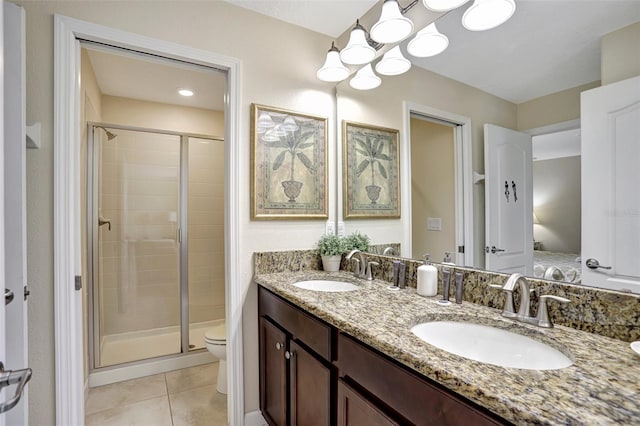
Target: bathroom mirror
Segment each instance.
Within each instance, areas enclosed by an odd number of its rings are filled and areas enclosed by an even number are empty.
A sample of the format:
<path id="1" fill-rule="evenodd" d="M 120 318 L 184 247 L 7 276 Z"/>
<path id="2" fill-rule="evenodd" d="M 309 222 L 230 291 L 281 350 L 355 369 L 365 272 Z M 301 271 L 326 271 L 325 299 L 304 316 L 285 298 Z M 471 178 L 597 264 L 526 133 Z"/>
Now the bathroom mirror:
<path id="1" fill-rule="evenodd" d="M 495 87 L 498 97 L 459 82 L 455 79 L 464 80 L 475 71 L 475 67 L 485 68 L 490 63 L 497 67 L 508 67 L 509 61 L 490 58 L 467 68 L 459 67 L 453 72 L 444 72 L 448 60 L 457 63 L 457 58 L 465 52 L 464 40 L 454 35 L 460 31 L 449 31 L 460 24 L 460 18 L 466 6 L 441 17 L 436 23 L 439 31 L 449 36 L 450 48 L 434 58 L 420 59 L 426 64 L 431 60 L 438 71 L 432 72 L 412 66 L 411 70 L 399 76 L 382 76 L 382 86 L 369 91 L 357 91 L 351 88 L 347 79 L 337 85 L 337 128 L 341 128 L 342 120 L 355 121 L 397 129 L 404 133 L 403 123 L 409 120 L 408 111 L 412 111 L 411 105 L 422 106 L 467 117 L 471 120 L 472 160 L 465 166 L 470 174 L 484 171 L 484 149 L 483 124 L 489 123 L 522 131 L 536 129 L 540 135 L 558 129 L 568 132 L 573 139 L 579 138 L 579 102 L 569 102 L 572 110 L 537 111 L 538 117 L 527 119 L 530 109 L 524 111 L 517 106 L 540 96 L 557 93 L 567 89 L 576 88 L 574 93 L 567 93 L 566 98 L 579 99 L 579 92 L 599 86 L 598 79 L 582 75 L 576 84 L 554 89 L 549 87 L 537 88 L 541 82 L 534 79 L 536 73 L 517 75 L 520 84 L 527 89 L 521 91 L 523 99 L 503 100 L 499 85 Z M 380 221 L 371 220 L 367 222 L 346 220 L 347 229 L 359 229 L 369 234 L 376 241 L 398 241 L 398 235 L 403 248 L 403 257 L 420 258 L 422 254 L 407 247 L 407 232 L 413 233 L 418 228 L 445 226 L 444 215 L 419 222 L 410 218 L 413 212 L 407 208 L 406 197 L 409 193 L 413 174 L 400 182 L 403 206 L 401 219 Z M 472 217 L 472 246 L 464 249 L 473 251 L 473 262 L 465 265 L 484 269 L 485 214 L 484 185 L 479 175 L 478 182 L 472 185 L 472 203 L 463 204 L 457 196 L 452 209 L 461 209 Z M 596 51 L 600 48 L 599 40 L 601 36 L 640 20 L 638 9 L 629 2 L 621 2 L 612 9 L 607 1 L 590 2 L 601 8 L 600 12 L 590 11 L 601 17 L 597 20 L 613 22 L 609 28 L 592 29 L 603 32 L 597 36 Z M 575 2 L 536 2 L 523 0 L 518 3 L 518 13 L 534 13 L 558 20 L 577 7 Z M 579 254 L 580 229 L 578 212 L 578 224 L 573 218 L 574 230 L 573 241 L 563 245 L 570 247 L 565 254 L 568 261 L 574 262 Z M 572 182 L 567 184 L 565 198 L 573 198 L 575 206 L 580 207 L 580 180 L 573 173 Z M 508 39 L 493 47 L 503 59 L 508 55 L 524 53 Z M 538 212 L 534 204 L 534 236 L 539 235 L 535 230 L 543 228 L 551 210 Z M 579 172 L 579 156 L 575 152 L 562 158 L 564 162 L 571 162 L 570 167 Z M 496 39 L 492 34 L 466 31 L 466 35 L 488 42 Z M 545 249 L 545 242 L 550 243 L 551 236 L 544 236 L 541 241 L 536 240 L 532 243 L 536 249 Z M 582 62 L 586 69 L 595 65 L 586 61 L 575 51 L 570 61 Z M 443 251 L 434 251 L 431 258 L 437 262 L 442 261 Z M 563 24 L 563 31 L 577 31 L 569 27 L 573 22 L 569 19 Z M 406 52 L 407 40 L 399 44 L 406 57 L 415 62 Z M 450 171 L 445 181 L 451 185 L 456 175 Z M 338 187 L 341 187 L 342 168 L 338 166 Z M 552 246 L 555 252 L 564 243 L 557 240 Z M 560 10 L 552 11 L 558 3 L 566 3 Z M 340 219 L 342 216 L 341 197 L 338 197 Z M 450 251 L 456 251 L 456 244 L 449 242 Z M 575 262 L 575 269 L 580 272 L 580 264 Z M 567 71 L 554 69 L 559 75 Z M 595 66 L 600 67 L 599 54 Z M 454 150 L 455 162 L 460 160 Z M 575 189 L 569 197 L 571 185 Z M 401 172 L 406 163 L 401 162 Z M 540 63 L 539 67 L 544 68 L 546 64 Z M 338 141 L 342 131 L 338 130 Z M 543 7 L 543 13 L 536 10 Z M 528 108 L 536 108 L 529 103 Z"/>

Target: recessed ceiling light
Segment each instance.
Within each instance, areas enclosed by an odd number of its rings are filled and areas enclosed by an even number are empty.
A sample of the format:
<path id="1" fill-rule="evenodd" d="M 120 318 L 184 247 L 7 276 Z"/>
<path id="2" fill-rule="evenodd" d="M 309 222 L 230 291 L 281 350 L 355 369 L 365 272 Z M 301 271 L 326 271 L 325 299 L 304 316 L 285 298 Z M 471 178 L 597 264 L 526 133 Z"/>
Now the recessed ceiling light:
<path id="1" fill-rule="evenodd" d="M 179 88 L 178 93 L 182 96 L 188 97 L 193 96 L 194 92 L 188 89 L 180 89 Z"/>

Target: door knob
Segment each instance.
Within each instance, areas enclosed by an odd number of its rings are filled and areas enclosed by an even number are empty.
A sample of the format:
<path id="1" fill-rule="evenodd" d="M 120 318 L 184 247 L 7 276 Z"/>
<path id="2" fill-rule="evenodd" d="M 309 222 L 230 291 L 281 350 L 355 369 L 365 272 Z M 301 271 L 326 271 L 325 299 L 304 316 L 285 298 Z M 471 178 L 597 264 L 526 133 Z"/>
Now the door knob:
<path id="1" fill-rule="evenodd" d="M 613 268 L 610 266 L 604 266 L 600 265 L 598 260 L 594 258 L 589 258 L 590 259 L 587 259 L 585 265 L 589 268 L 594 270 L 599 268 L 601 269 L 605 269 L 609 270 Z"/>
<path id="2" fill-rule="evenodd" d="M 3 363 L 0 361 L 0 389 L 17 383 L 17 387 L 13 397 L 4 403 L 0 403 L 0 413 L 3 413 L 11 409 L 18 404 L 23 392 L 24 387 L 30 379 L 33 371 L 29 368 L 12 371 L 11 370 L 5 371 Z"/>
<path id="3" fill-rule="evenodd" d="M 7 305 L 13 301 L 14 297 L 14 293 L 12 290 L 5 288 L 5 305 Z"/>
<path id="4" fill-rule="evenodd" d="M 485 253 L 489 253 L 490 251 L 493 255 L 494 254 L 498 252 L 503 252 L 506 250 L 504 249 L 496 248 L 495 246 L 491 246 L 491 248 L 488 247 L 490 246 L 485 246 Z"/>

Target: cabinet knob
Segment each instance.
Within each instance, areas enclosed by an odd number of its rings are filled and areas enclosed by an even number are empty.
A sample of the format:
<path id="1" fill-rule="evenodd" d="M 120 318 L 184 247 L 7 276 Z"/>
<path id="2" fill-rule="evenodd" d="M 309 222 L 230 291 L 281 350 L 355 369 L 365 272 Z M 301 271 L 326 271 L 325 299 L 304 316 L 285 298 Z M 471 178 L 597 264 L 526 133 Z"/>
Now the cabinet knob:
<path id="1" fill-rule="evenodd" d="M 287 360 L 291 359 L 294 355 L 295 353 L 287 351 L 285 353 L 285 357 Z"/>
<path id="2" fill-rule="evenodd" d="M 281 350 L 283 346 L 282 343 L 278 342 L 276 342 L 275 346 L 277 350 Z"/>

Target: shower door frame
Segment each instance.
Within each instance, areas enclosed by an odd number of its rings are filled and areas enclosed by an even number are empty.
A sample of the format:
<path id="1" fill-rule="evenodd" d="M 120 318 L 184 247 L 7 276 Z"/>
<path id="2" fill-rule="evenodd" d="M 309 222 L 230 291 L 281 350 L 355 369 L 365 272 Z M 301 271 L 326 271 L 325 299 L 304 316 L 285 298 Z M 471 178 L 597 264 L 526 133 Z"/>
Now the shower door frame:
<path id="1" fill-rule="evenodd" d="M 87 122 L 87 186 L 86 190 L 87 242 L 87 274 L 89 279 L 87 291 L 87 297 L 89 372 L 103 371 L 130 365 L 140 365 L 152 360 L 172 359 L 191 353 L 205 352 L 205 348 L 189 351 L 189 294 L 188 251 L 189 238 L 188 233 L 189 139 L 193 138 L 224 142 L 222 137 L 208 135 L 98 122 Z M 179 251 L 180 345 L 180 353 L 171 354 L 104 366 L 100 366 L 100 324 L 96 310 L 100 305 L 99 296 L 96 290 L 99 280 L 99 178 L 98 174 L 101 160 L 95 133 L 95 128 L 101 128 L 158 134 L 179 137 L 180 167 L 178 205 L 178 226 L 176 232 L 176 240 L 180 244 Z"/>

